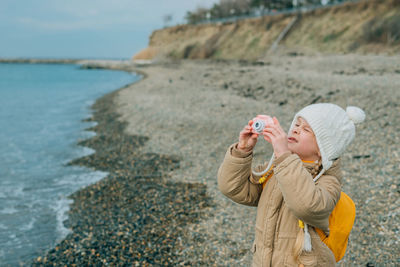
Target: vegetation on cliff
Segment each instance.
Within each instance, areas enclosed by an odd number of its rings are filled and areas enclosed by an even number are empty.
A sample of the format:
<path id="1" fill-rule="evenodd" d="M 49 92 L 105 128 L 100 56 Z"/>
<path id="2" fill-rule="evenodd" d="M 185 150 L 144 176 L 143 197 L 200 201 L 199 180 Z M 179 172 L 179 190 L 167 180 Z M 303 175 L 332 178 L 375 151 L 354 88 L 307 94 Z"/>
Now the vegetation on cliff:
<path id="1" fill-rule="evenodd" d="M 195 11 L 188 11 L 186 15 L 186 19 L 189 24 L 195 24 L 206 21 L 215 21 L 220 19 L 241 16 L 259 16 L 259 15 L 282 10 L 297 8 L 301 8 L 309 6 L 313 6 L 339 3 L 352 0 L 220 0 L 219 2 L 214 4 L 211 8 L 198 7 Z"/>
<path id="2" fill-rule="evenodd" d="M 277 38 L 284 29 L 297 16 L 296 22 L 279 44 L 282 47 L 299 50 L 309 50 L 327 53 L 386 53 L 391 54 L 400 52 L 400 0 L 371 0 L 345 4 L 338 6 L 319 9 L 304 13 L 284 14 L 247 19 L 234 22 L 196 25 L 181 25 L 154 31 L 150 38 L 149 47 L 135 55 L 134 59 L 182 58 L 197 59 L 211 58 L 216 59 L 242 59 L 255 60 L 264 58 Z"/>

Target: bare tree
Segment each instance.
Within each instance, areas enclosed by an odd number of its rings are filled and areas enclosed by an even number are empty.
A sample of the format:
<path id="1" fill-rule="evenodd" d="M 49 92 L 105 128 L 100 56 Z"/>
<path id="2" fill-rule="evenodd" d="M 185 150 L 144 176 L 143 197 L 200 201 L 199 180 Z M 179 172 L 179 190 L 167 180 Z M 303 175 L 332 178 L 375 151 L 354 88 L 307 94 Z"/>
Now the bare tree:
<path id="1" fill-rule="evenodd" d="M 171 22 L 173 18 L 172 14 L 167 14 L 163 16 L 164 27 L 168 27 L 169 23 Z"/>
<path id="2" fill-rule="evenodd" d="M 207 19 L 207 14 L 209 11 L 209 10 L 202 7 L 198 7 L 194 12 L 187 12 L 187 13 L 185 17 L 186 21 L 190 24 L 195 24 L 201 21 L 203 21 Z"/>
<path id="3" fill-rule="evenodd" d="M 220 0 L 219 4 L 221 12 L 222 13 L 224 17 L 235 15 L 240 15 L 249 14 L 251 10 L 251 0 Z"/>

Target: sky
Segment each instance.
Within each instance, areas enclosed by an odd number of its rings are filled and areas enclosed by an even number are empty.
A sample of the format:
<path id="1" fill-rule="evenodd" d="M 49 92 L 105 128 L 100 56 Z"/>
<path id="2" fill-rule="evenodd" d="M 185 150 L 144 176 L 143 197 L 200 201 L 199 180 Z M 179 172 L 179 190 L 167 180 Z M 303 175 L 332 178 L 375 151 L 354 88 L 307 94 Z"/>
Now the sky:
<path id="1" fill-rule="evenodd" d="M 164 15 L 172 15 L 172 20 L 168 25 L 175 25 L 185 23 L 184 17 L 188 11 L 192 11 L 199 7 L 210 7 L 220 0 L 71 0 L 1 0 L 0 11 L 0 58 L 85 58 L 128 59 L 148 45 L 149 37 L 153 30 L 164 28 Z"/>

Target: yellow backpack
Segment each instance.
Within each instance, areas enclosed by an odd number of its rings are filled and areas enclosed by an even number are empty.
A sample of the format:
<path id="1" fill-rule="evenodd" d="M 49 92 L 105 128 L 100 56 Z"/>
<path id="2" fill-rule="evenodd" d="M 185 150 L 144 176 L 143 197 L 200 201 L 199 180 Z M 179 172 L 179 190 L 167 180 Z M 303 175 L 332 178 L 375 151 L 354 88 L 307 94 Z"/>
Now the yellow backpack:
<path id="1" fill-rule="evenodd" d="M 334 255 L 337 262 L 342 259 L 345 253 L 347 246 L 348 240 L 352 227 L 354 223 L 356 212 L 356 208 L 354 202 L 346 193 L 342 192 L 340 198 L 332 212 L 329 217 L 329 227 L 330 231 L 329 236 L 326 236 L 324 232 L 321 229 L 315 228 L 316 231 L 319 235 L 322 241 L 330 248 Z"/>
<path id="2" fill-rule="evenodd" d="M 354 223 L 356 212 L 356 208 L 354 203 L 352 199 L 345 193 L 341 192 L 340 198 L 335 207 L 331 213 L 329 217 L 329 227 L 330 231 L 329 236 L 326 236 L 324 232 L 320 229 L 316 228 L 315 229 L 318 234 L 323 242 L 330 248 L 334 255 L 337 262 L 341 260 L 345 254 L 349 237 L 352 227 Z M 259 183 L 262 184 L 263 189 L 267 182 L 273 175 L 272 166 L 269 170 L 264 176 L 259 179 Z"/>

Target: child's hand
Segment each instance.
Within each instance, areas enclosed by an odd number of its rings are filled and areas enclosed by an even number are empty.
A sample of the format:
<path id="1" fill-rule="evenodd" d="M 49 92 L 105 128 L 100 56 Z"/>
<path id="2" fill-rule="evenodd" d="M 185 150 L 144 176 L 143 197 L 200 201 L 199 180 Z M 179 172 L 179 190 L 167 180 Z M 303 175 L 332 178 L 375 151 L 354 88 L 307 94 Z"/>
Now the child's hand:
<path id="1" fill-rule="evenodd" d="M 277 158 L 289 151 L 288 144 L 287 135 L 280 125 L 278 120 L 274 117 L 273 116 L 274 124 L 275 125 L 267 125 L 263 131 L 263 133 L 264 139 L 272 144 L 274 151 L 274 153 Z"/>
<path id="2" fill-rule="evenodd" d="M 256 144 L 257 142 L 258 134 L 253 133 L 252 130 L 252 126 L 253 122 L 254 121 L 250 120 L 240 133 L 239 137 L 239 141 L 238 148 L 239 149 L 245 152 L 248 152 L 252 150 Z"/>

